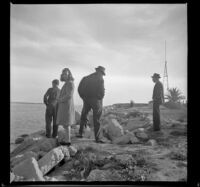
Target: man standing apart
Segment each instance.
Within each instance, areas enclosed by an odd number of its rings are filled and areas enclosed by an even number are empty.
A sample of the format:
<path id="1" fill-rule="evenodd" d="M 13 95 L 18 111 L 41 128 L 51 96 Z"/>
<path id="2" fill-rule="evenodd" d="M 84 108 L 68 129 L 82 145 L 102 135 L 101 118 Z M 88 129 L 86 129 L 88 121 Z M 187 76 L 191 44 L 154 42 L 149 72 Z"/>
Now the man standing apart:
<path id="1" fill-rule="evenodd" d="M 105 74 L 105 68 L 101 66 L 98 67 L 94 69 L 97 71 L 83 78 L 80 83 L 78 88 L 78 92 L 83 101 L 83 107 L 81 115 L 81 119 L 79 133 L 78 137 L 82 138 L 83 136 L 84 127 L 86 127 L 88 120 L 87 116 L 89 112 L 92 108 L 93 112 L 93 116 L 94 128 L 95 139 L 97 143 L 104 143 L 104 142 L 100 137 L 100 119 L 102 112 L 103 103 L 104 93 L 105 95 L 104 81 L 103 77 Z"/>
<path id="2" fill-rule="evenodd" d="M 68 68 L 64 68 L 66 69 L 63 69 L 60 79 L 62 81 L 66 83 L 62 87 L 58 101 L 58 106 L 57 119 L 56 124 L 58 125 L 62 125 L 66 132 L 66 136 L 63 141 L 64 142 L 60 142 L 61 145 L 65 145 L 70 146 L 71 144 L 71 124 L 72 126 L 75 122 L 75 112 L 73 96 L 74 92 L 74 79 L 71 72 Z"/>
<path id="3" fill-rule="evenodd" d="M 155 84 L 153 92 L 153 98 L 152 96 L 153 102 L 153 130 L 156 131 L 160 131 L 160 110 L 159 106 L 164 103 L 164 92 L 162 83 L 159 80 L 159 78 L 161 78 L 159 74 L 155 73 L 154 74 L 152 77 L 152 79 Z"/>
<path id="4" fill-rule="evenodd" d="M 49 138 L 51 138 L 51 124 L 53 118 L 53 132 L 52 136 L 54 139 L 57 135 L 56 115 L 57 111 L 57 98 L 58 98 L 60 93 L 60 89 L 58 88 L 59 82 L 60 81 L 56 79 L 52 81 L 52 88 L 49 88 L 45 94 L 43 100 L 46 106 L 45 120 L 46 122 L 46 136 Z"/>

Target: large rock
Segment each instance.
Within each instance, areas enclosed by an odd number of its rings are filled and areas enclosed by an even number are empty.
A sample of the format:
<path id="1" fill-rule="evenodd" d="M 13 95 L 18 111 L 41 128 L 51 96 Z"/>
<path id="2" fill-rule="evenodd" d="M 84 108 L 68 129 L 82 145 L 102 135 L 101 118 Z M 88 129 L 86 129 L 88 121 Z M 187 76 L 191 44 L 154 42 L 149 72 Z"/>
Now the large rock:
<path id="1" fill-rule="evenodd" d="M 26 179 L 34 179 L 36 181 L 44 181 L 43 175 L 38 166 L 38 164 L 34 157 L 30 158 L 29 158 L 20 163 L 13 168 L 13 173 L 16 175 L 24 177 Z"/>
<path id="2" fill-rule="evenodd" d="M 24 152 L 25 151 L 35 144 L 39 142 L 42 142 L 43 141 L 45 137 L 44 137 L 40 135 L 34 134 L 36 135 L 26 137 L 22 143 L 11 152 L 11 157 L 12 157 Z"/>
<path id="3" fill-rule="evenodd" d="M 38 163 L 39 167 L 43 174 L 44 176 L 47 173 L 59 163 L 64 157 L 65 156 L 62 149 L 63 149 L 63 146 L 62 146 L 55 148 L 49 152 L 43 157 L 38 161 Z"/>
<path id="4" fill-rule="evenodd" d="M 33 158 L 32 157 L 36 159 L 37 161 L 38 157 L 38 154 L 34 152 L 30 151 L 27 152 L 23 154 L 17 155 L 16 156 L 11 158 L 11 167 L 13 167 L 23 161 L 29 158 Z"/>
<path id="5" fill-rule="evenodd" d="M 19 137 L 15 140 L 15 144 L 19 144 L 23 142 L 24 140 L 24 138 L 23 137 Z"/>
<path id="6" fill-rule="evenodd" d="M 77 149 L 73 146 L 69 146 L 68 148 L 70 156 L 72 157 L 75 156 L 76 152 L 77 154 Z"/>
<path id="7" fill-rule="evenodd" d="M 46 152 L 50 152 L 49 151 L 57 146 L 57 140 L 54 138 L 45 138 L 43 142 L 39 143 L 36 145 L 35 146 L 39 147 L 40 151 Z"/>
<path id="8" fill-rule="evenodd" d="M 138 117 L 136 118 L 130 119 L 126 125 L 122 127 L 125 129 L 123 130 L 127 130 L 132 131 L 138 128 L 140 128 L 144 126 L 145 124 L 145 122 L 140 120 L 142 119 Z"/>
<path id="9" fill-rule="evenodd" d="M 109 119 L 108 117 L 108 122 L 106 126 L 103 127 L 103 133 L 105 137 L 112 141 L 113 141 L 117 138 L 124 135 L 124 132 L 122 127 L 118 122 L 117 120 L 111 117 Z"/>
<path id="10" fill-rule="evenodd" d="M 38 142 L 30 147 L 26 149 L 26 151 L 30 151 L 38 153 L 42 151 L 44 152 L 48 152 L 57 146 L 57 140 L 53 138 L 48 138 L 44 137 L 40 142 Z"/>
<path id="11" fill-rule="evenodd" d="M 137 131 L 136 130 L 135 135 L 139 140 L 145 141 L 148 141 L 149 139 L 148 135 L 143 131 Z"/>
<path id="12" fill-rule="evenodd" d="M 139 141 L 137 137 L 136 137 L 134 133 L 128 132 L 126 134 L 115 139 L 112 143 L 117 144 L 126 144 L 133 143 L 131 144 L 138 143 L 139 143 Z"/>

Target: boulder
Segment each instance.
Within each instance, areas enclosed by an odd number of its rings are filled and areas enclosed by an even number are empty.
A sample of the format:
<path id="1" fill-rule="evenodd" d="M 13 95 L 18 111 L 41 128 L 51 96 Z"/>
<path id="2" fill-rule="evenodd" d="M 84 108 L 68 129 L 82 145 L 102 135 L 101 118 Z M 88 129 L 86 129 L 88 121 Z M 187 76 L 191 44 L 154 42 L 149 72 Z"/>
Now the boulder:
<path id="1" fill-rule="evenodd" d="M 139 140 L 146 141 L 148 141 L 149 137 L 148 136 L 145 132 L 141 131 L 137 131 L 136 130 L 135 135 Z"/>
<path id="2" fill-rule="evenodd" d="M 19 136 L 24 138 L 30 135 L 27 134 L 23 134 Z"/>
<path id="3" fill-rule="evenodd" d="M 20 163 L 13 168 L 13 173 L 16 175 L 24 177 L 26 179 L 35 179 L 35 181 L 44 181 L 43 175 L 38 166 L 38 164 L 34 157 L 30 158 L 29 158 Z"/>
<path id="4" fill-rule="evenodd" d="M 39 142 L 42 142 L 43 141 L 45 137 L 38 135 L 33 135 L 35 136 L 30 136 L 26 137 L 22 143 L 11 152 L 11 157 L 12 157 L 24 152 L 25 151 L 26 151 L 34 145 Z"/>
<path id="5" fill-rule="evenodd" d="M 39 151 L 38 154 L 39 158 L 41 158 L 47 154 L 47 152 L 43 151 Z"/>
<path id="6" fill-rule="evenodd" d="M 127 144 L 132 143 L 132 144 L 140 142 L 139 141 L 137 138 L 134 133 L 128 132 L 126 134 L 115 139 L 112 143 L 117 144 Z"/>
<path id="7" fill-rule="evenodd" d="M 37 153 L 42 152 L 40 151 L 44 152 L 48 152 L 57 146 L 57 140 L 53 138 L 48 138 L 44 137 L 42 140 L 33 145 L 26 149 L 26 151 L 31 151 Z"/>
<path id="8" fill-rule="evenodd" d="M 67 146 L 59 146 L 59 147 L 64 155 L 64 156 L 67 160 L 67 157 L 69 159 L 71 155 L 70 154 L 71 149 Z"/>
<path id="9" fill-rule="evenodd" d="M 39 143 L 36 145 L 34 146 L 38 146 L 40 150 L 41 151 L 45 152 L 49 152 L 49 151 L 57 146 L 57 140 L 54 138 L 45 138 L 43 142 Z"/>
<path id="10" fill-rule="evenodd" d="M 130 112 L 126 115 L 126 118 L 134 117 L 133 118 L 139 117 L 143 114 L 137 110 L 135 110 Z"/>
<path id="11" fill-rule="evenodd" d="M 107 125 L 103 127 L 103 133 L 105 137 L 112 141 L 117 138 L 124 135 L 124 132 L 122 127 L 118 122 L 116 119 L 112 118 L 108 118 L 108 123 Z"/>
<path id="12" fill-rule="evenodd" d="M 122 127 L 125 129 L 123 130 L 127 130 L 132 131 L 138 128 L 140 128 L 144 126 L 145 124 L 145 122 L 144 121 L 140 121 L 142 120 L 138 117 L 136 118 L 130 119 L 126 125 Z"/>
<path id="13" fill-rule="evenodd" d="M 15 140 L 15 144 L 19 144 L 23 142 L 24 140 L 24 138 L 23 137 L 19 137 Z"/>
<path id="14" fill-rule="evenodd" d="M 69 146 L 68 148 L 70 156 L 72 157 L 75 156 L 76 152 L 77 154 L 77 149 L 73 146 Z"/>
<path id="15" fill-rule="evenodd" d="M 38 161 L 38 163 L 39 167 L 43 174 L 44 176 L 47 173 L 59 163 L 64 157 L 65 156 L 63 152 L 63 147 L 61 146 L 56 148 L 55 148 L 49 152 L 43 157 Z"/>
<path id="16" fill-rule="evenodd" d="M 36 159 L 37 161 L 38 157 L 38 154 L 34 152 L 30 151 L 26 152 L 24 154 L 16 155 L 16 156 L 11 158 L 11 167 L 13 167 L 23 161 L 27 159 L 32 157 Z"/>

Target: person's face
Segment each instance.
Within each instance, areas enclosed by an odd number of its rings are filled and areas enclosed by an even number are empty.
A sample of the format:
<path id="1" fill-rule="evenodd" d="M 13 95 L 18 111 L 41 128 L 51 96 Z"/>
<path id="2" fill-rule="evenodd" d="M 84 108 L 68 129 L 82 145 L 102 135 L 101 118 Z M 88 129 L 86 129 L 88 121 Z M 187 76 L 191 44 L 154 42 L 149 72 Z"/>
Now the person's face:
<path id="1" fill-rule="evenodd" d="M 60 81 L 66 81 L 68 78 L 68 71 L 63 71 L 65 72 L 62 72 L 60 79 Z"/>
<path id="2" fill-rule="evenodd" d="M 158 80 L 158 79 L 154 77 L 152 77 L 152 80 L 155 84 Z"/>

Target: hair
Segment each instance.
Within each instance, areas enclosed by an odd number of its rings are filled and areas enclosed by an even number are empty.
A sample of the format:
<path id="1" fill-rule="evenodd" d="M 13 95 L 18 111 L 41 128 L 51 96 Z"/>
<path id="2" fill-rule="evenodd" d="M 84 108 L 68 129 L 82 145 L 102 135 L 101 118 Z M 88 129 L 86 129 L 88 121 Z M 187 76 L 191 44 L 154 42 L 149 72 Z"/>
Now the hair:
<path id="1" fill-rule="evenodd" d="M 59 85 L 59 80 L 57 79 L 55 79 L 51 82 L 54 84 Z"/>
<path id="2" fill-rule="evenodd" d="M 63 71 L 64 72 L 68 71 L 69 73 L 68 80 L 70 81 L 74 81 L 74 77 L 73 77 L 71 72 L 69 68 L 64 68 Z"/>

